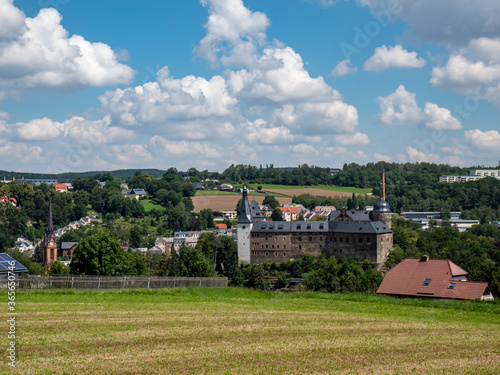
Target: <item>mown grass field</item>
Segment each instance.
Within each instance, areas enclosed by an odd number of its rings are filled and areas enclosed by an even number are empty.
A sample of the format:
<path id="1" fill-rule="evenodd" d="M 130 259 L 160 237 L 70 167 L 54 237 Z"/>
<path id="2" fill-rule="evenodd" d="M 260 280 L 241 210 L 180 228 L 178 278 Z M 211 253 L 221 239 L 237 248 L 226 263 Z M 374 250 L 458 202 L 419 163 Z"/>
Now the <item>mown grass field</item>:
<path id="1" fill-rule="evenodd" d="M 142 205 L 144 208 L 145 212 L 149 212 L 154 209 L 157 209 L 162 210 L 164 207 L 160 205 L 154 203 L 149 199 L 144 199 L 139 201 Z"/>
<path id="2" fill-rule="evenodd" d="M 17 335 L 18 358 L 14 372 L 8 369 L 6 358 L 2 358 L 2 373 L 29 374 L 496 374 L 500 373 L 500 304 L 398 300 L 385 297 L 361 295 L 337 295 L 314 293 L 262 293 L 249 290 L 228 288 L 220 290 L 207 289 L 143 290 L 97 292 L 67 291 L 17 292 Z M 6 292 L 0 292 L 0 298 L 7 302 Z"/>

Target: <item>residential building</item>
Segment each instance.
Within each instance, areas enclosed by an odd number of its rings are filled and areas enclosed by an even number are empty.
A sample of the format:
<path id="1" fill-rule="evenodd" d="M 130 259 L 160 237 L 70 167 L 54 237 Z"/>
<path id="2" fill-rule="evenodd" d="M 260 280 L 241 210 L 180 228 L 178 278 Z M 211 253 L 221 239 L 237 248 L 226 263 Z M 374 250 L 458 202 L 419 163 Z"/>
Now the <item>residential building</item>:
<path id="1" fill-rule="evenodd" d="M 500 180 L 500 170 L 480 169 L 474 169 L 469 171 L 469 175 L 446 175 L 440 176 L 439 181 L 448 183 L 459 182 L 463 182 L 476 181 L 481 179 L 485 177 L 492 177 Z"/>
<path id="2" fill-rule="evenodd" d="M 68 187 L 64 184 L 53 184 L 54 187 L 57 192 L 66 192 L 68 191 Z"/>
<path id="3" fill-rule="evenodd" d="M 449 260 L 443 259 L 429 259 L 428 255 L 421 258 L 407 258 L 389 270 L 377 291 L 378 294 L 383 294 L 402 297 L 437 298 L 442 299 L 479 300 L 490 300 L 494 298 L 487 282 L 474 282 L 469 279 L 468 272 Z"/>
<path id="4" fill-rule="evenodd" d="M 73 253 L 76 248 L 76 247 L 78 244 L 78 242 L 62 242 L 61 245 L 62 258 L 65 260 L 71 260 L 72 258 Z"/>

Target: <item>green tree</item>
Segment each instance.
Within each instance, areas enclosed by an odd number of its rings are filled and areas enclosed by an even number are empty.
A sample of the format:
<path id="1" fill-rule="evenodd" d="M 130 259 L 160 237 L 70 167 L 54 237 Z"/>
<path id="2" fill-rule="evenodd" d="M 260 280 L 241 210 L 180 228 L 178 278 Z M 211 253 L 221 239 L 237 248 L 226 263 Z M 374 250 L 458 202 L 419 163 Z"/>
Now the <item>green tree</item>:
<path id="1" fill-rule="evenodd" d="M 283 219 L 281 211 L 279 208 L 275 208 L 272 213 L 271 216 L 271 220 L 274 221 L 282 221 Z"/>
<path id="2" fill-rule="evenodd" d="M 107 230 L 102 230 L 95 234 L 81 240 L 75 249 L 72 260 L 70 264 L 70 270 L 72 274 L 93 275 L 125 275 L 129 267 L 129 259 L 126 253 L 120 246 L 120 244 L 116 238 L 111 237 Z"/>
<path id="3" fill-rule="evenodd" d="M 275 209 L 280 206 L 280 204 L 277 199 L 273 196 L 272 195 L 268 195 L 264 198 L 263 203 L 263 204 L 267 204 L 274 209 Z"/>
<path id="4" fill-rule="evenodd" d="M 53 262 L 52 262 L 49 267 L 49 274 L 56 275 L 68 275 L 70 271 L 68 266 L 65 265 L 65 264 L 58 260 L 57 260 Z"/>

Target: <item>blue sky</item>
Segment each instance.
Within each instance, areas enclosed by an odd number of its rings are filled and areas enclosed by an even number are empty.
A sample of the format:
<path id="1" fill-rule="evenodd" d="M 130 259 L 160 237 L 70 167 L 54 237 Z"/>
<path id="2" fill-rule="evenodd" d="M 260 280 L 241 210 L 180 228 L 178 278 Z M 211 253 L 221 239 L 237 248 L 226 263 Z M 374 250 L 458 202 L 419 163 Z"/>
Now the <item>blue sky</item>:
<path id="1" fill-rule="evenodd" d="M 483 0 L 480 7 L 472 0 L 425 0 L 215 0 L 149 1 L 116 0 L 98 1 L 56 0 L 22 1 L 0 0 L 0 169 L 31 172 L 56 172 L 134 168 L 163 168 L 223 170 L 231 164 L 293 166 L 301 164 L 340 167 L 345 163 L 392 162 L 432 162 L 463 166 L 496 166 L 500 160 L 500 8 L 497 0 Z"/>

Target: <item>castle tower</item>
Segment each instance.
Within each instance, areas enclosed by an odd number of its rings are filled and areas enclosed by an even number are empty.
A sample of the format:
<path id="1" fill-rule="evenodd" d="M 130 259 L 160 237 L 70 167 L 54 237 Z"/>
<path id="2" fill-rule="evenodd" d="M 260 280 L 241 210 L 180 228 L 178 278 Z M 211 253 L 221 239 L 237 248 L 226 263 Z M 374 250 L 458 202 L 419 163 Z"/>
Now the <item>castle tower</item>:
<path id="1" fill-rule="evenodd" d="M 243 193 L 239 216 L 237 223 L 238 253 L 238 264 L 245 263 L 250 263 L 251 261 L 250 254 L 251 256 L 250 246 L 251 248 L 251 231 L 253 227 L 253 224 L 250 207 L 248 200 L 246 187 L 243 188 Z"/>
<path id="2" fill-rule="evenodd" d="M 49 200 L 49 214 L 47 227 L 45 235 L 42 242 L 43 250 L 43 264 L 49 264 L 57 260 L 57 245 L 54 234 L 52 219 L 52 211 L 51 200 Z"/>
<path id="3" fill-rule="evenodd" d="M 385 181 L 385 170 L 384 168 L 382 179 L 382 196 L 374 205 L 372 213 L 372 219 L 375 221 L 380 221 L 387 225 L 391 229 L 391 223 L 392 213 L 389 204 L 385 201 L 386 196 Z"/>

